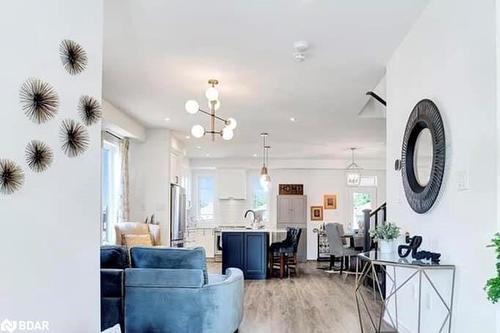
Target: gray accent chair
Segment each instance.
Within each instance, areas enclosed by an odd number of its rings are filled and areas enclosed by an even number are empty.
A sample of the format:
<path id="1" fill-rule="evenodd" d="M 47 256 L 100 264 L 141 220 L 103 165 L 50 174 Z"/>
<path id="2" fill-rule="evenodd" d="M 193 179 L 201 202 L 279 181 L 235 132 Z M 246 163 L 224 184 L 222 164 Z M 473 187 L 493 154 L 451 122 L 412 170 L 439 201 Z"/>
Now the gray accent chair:
<path id="1" fill-rule="evenodd" d="M 334 265 L 336 260 L 340 260 L 340 274 L 343 274 L 344 268 L 345 258 L 348 258 L 350 264 L 350 257 L 352 256 L 356 257 L 359 252 L 353 248 L 345 247 L 343 237 L 343 226 L 338 223 L 327 223 L 325 226 L 325 230 L 327 237 L 329 245 L 330 251 L 330 270 L 334 270 Z"/>

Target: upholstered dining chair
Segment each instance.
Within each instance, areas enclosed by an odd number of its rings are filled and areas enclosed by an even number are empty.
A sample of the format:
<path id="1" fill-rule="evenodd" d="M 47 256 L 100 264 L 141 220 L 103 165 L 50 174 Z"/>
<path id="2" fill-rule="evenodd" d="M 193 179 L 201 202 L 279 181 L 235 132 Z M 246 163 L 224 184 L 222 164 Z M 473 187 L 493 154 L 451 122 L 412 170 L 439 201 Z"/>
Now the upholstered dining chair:
<path id="1" fill-rule="evenodd" d="M 336 260 L 340 260 L 340 264 L 341 263 L 339 272 L 342 275 L 344 271 L 344 266 L 345 260 L 347 257 L 350 268 L 350 257 L 355 255 L 356 259 L 356 265 L 358 264 L 357 255 L 359 252 L 352 248 L 344 246 L 343 241 L 342 235 L 343 231 L 343 226 L 338 223 L 327 223 L 325 226 L 325 230 L 327 237 L 329 245 L 330 251 L 330 270 L 334 270 L 334 265 Z"/>
<path id="2" fill-rule="evenodd" d="M 160 226 L 158 225 L 142 223 L 134 222 L 123 222 L 121 223 L 116 223 L 115 225 L 116 245 L 123 245 L 123 235 L 149 235 L 153 246 L 157 246 L 161 245 L 160 234 Z"/>

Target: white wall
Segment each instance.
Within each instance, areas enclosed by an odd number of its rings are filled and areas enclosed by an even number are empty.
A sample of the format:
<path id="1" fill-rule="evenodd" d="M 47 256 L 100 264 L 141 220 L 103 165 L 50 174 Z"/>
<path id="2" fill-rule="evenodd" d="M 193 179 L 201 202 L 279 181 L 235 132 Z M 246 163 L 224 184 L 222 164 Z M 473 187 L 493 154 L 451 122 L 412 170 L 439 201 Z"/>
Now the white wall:
<path id="1" fill-rule="evenodd" d="M 11 158 L 23 167 L 26 178 L 24 188 L 11 196 L 0 195 L 0 219 L 1 223 L 0 260 L 2 267 L 0 275 L 0 321 L 6 318 L 13 320 L 48 320 L 51 332 L 98 332 L 100 327 L 99 245 L 100 239 L 100 123 L 89 128 L 90 146 L 83 156 L 68 159 L 60 149 L 59 132 L 60 121 L 66 118 L 79 119 L 76 106 L 81 95 L 86 94 L 101 99 L 102 47 L 102 0 L 74 1 L 61 0 L 33 1 L 11 1 L 3 5 L 0 12 L 2 51 L 0 55 L 0 87 L 0 158 Z M 60 101 L 59 112 L 55 119 L 41 125 L 34 124 L 22 112 L 19 102 L 19 88 L 28 77 L 36 77 L 51 83 L 58 93 Z M 79 75 L 71 76 L 64 70 L 59 57 L 59 43 L 66 38 L 79 42 L 86 49 L 89 61 L 87 69 Z M 54 154 L 54 164 L 45 172 L 39 174 L 29 171 L 24 160 L 24 148 L 31 139 L 42 139 L 52 147 Z"/>
<path id="2" fill-rule="evenodd" d="M 109 102 L 103 99 L 103 113 L 102 128 L 120 136 L 138 140 L 140 141 L 144 141 L 146 136 L 145 129 L 143 125 L 119 109 Z"/>
<path id="3" fill-rule="evenodd" d="M 320 226 L 323 222 L 336 222 L 343 223 L 346 227 L 350 222 L 350 204 L 348 199 L 350 187 L 346 186 L 346 176 L 344 170 L 328 168 L 326 167 L 336 162 L 322 162 L 317 165 L 315 160 L 294 160 L 292 168 L 285 168 L 281 165 L 286 162 L 278 160 L 273 160 L 269 169 L 273 184 L 273 188 L 270 194 L 270 210 L 268 226 L 275 227 L 277 223 L 277 207 L 278 184 L 285 183 L 304 184 L 304 193 L 308 198 L 308 231 L 307 235 L 308 243 L 308 259 L 313 260 L 317 259 L 317 235 L 313 233 L 313 229 Z M 231 159 L 203 160 L 191 160 L 191 167 L 195 166 L 193 176 L 201 172 L 216 175 L 215 166 L 219 167 L 230 166 L 247 170 L 247 200 L 217 200 L 215 225 L 241 225 L 248 221 L 243 221 L 243 215 L 246 210 L 252 208 L 251 196 L 252 192 L 251 177 L 259 175 L 259 170 L 252 166 L 260 164 L 256 162 L 246 162 L 246 164 Z M 338 210 L 324 210 L 324 221 L 320 222 L 310 220 L 310 206 L 323 205 L 323 194 L 337 194 Z M 376 189 L 377 195 L 377 207 L 385 201 L 386 196 L 385 189 L 385 170 L 365 170 L 361 174 L 377 176 L 379 185 Z M 344 161 L 337 164 L 344 166 L 349 163 Z M 275 164 L 282 167 L 274 169 Z M 378 164 L 375 160 L 371 164 Z M 366 166 L 359 161 L 359 165 Z"/>
<path id="4" fill-rule="evenodd" d="M 387 192 L 389 218 L 413 234 L 423 235 L 424 240 L 423 248 L 442 253 L 443 262 L 454 263 L 457 267 L 454 313 L 452 327 L 454 332 L 495 332 L 495 307 L 487 302 L 483 287 L 487 278 L 495 274 L 495 263 L 493 250 L 484 247 L 497 229 L 497 191 L 495 179 L 497 175 L 496 116 L 495 12 L 495 1 L 433 0 L 410 31 L 387 65 L 387 170 L 391 170 L 395 159 L 400 156 L 402 137 L 407 119 L 414 105 L 423 98 L 431 98 L 440 109 L 445 124 L 447 145 L 446 171 L 440 197 L 431 211 L 422 215 L 414 213 L 405 200 L 400 172 L 388 171 Z M 438 331 L 429 327 L 439 325 L 437 315 L 442 314 L 437 300 L 431 302 L 431 308 L 424 306 L 424 332 Z M 402 324 L 412 332 L 416 331 L 414 319 L 417 311 L 399 311 Z M 467 172 L 470 180 L 470 190 L 461 192 L 457 191 L 457 175 L 461 172 Z M 400 309 L 416 309 L 413 297 L 398 299 Z M 428 289 L 424 298 L 431 293 Z M 446 289 L 449 285 L 441 284 Z"/>
<path id="5" fill-rule="evenodd" d="M 171 134 L 169 129 L 146 129 L 146 140 L 143 142 L 134 141 L 130 143 L 129 168 L 129 185 L 130 221 L 143 222 L 147 216 L 155 215 L 155 219 L 160 222 L 162 243 L 169 244 L 170 230 L 169 231 L 170 211 L 170 168 Z"/>

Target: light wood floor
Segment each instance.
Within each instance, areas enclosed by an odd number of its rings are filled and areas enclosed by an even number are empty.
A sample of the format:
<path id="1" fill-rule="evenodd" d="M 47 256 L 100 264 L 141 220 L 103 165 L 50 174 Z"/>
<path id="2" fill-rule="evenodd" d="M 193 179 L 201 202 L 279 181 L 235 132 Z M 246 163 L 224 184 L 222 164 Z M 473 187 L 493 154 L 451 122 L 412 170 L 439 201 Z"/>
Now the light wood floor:
<path id="1" fill-rule="evenodd" d="M 299 276 L 283 279 L 276 278 L 265 280 L 246 280 L 245 285 L 244 318 L 239 330 L 240 333 L 318 333 L 329 332 L 340 333 L 361 332 L 354 293 L 355 276 L 350 276 L 345 280 L 337 274 L 329 274 L 322 270 L 317 269 L 319 263 L 309 262 L 299 265 Z M 370 294 L 366 294 L 366 299 L 371 311 L 380 311 Z M 220 273 L 221 265 L 214 263 L 209 263 L 209 272 Z M 365 332 L 370 332 L 367 315 L 362 315 L 365 322 Z"/>

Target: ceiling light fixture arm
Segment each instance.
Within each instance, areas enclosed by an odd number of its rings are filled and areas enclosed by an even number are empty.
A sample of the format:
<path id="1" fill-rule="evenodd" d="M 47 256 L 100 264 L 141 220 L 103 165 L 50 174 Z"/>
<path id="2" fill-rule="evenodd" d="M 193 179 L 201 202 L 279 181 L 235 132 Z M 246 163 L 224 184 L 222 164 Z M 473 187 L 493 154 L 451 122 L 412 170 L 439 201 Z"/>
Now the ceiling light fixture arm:
<path id="1" fill-rule="evenodd" d="M 206 111 L 200 108 L 199 111 L 200 112 L 211 117 L 213 117 L 218 120 L 223 122 L 223 123 L 227 125 L 228 124 L 228 120 L 225 119 L 216 115 Z"/>

